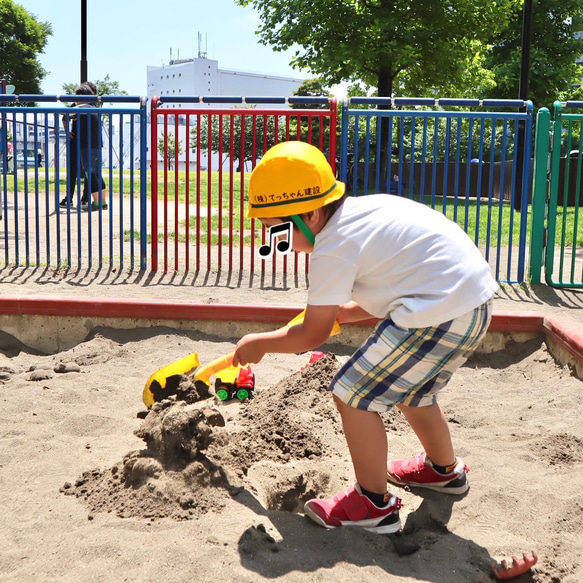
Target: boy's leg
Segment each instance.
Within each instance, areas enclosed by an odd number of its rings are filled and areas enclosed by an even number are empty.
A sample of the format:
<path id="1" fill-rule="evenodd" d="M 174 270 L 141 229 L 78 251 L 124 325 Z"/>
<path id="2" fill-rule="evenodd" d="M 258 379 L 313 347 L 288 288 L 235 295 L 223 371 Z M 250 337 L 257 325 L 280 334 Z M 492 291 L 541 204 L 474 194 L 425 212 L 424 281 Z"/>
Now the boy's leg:
<path id="1" fill-rule="evenodd" d="M 387 447 L 387 437 L 383 421 L 378 413 L 352 408 L 334 396 L 334 401 L 341 415 L 344 433 L 351 456 L 356 478 L 361 487 L 371 492 L 382 494 L 387 492 L 386 473 Z"/>
<path id="2" fill-rule="evenodd" d="M 306 514 L 319 525 L 329 528 L 344 526 L 360 526 L 366 530 L 380 534 L 396 533 L 400 528 L 399 510 L 401 506 L 401 499 L 387 492 L 386 473 L 387 440 L 384 425 L 378 413 L 352 408 L 334 396 L 335 402 L 341 416 L 344 430 L 354 467 L 357 480 L 356 485 L 328 499 L 314 499 L 307 501 L 304 507 Z"/>
<path id="3" fill-rule="evenodd" d="M 387 466 L 387 476 L 390 482 L 398 485 L 425 488 L 456 495 L 465 493 L 469 488 L 467 477 L 468 468 L 463 461 L 455 456 L 447 422 L 439 405 L 435 403 L 429 406 L 421 407 L 414 407 L 398 405 L 423 446 L 425 452 L 410 460 L 400 461 L 390 461 Z"/>
<path id="4" fill-rule="evenodd" d="M 413 407 L 401 405 L 397 405 L 407 420 L 409 424 L 419 439 L 427 455 L 433 463 L 442 466 L 447 466 L 452 465 L 455 461 L 455 455 L 448 424 L 441 408 L 437 402 L 432 405 L 421 407 Z"/>

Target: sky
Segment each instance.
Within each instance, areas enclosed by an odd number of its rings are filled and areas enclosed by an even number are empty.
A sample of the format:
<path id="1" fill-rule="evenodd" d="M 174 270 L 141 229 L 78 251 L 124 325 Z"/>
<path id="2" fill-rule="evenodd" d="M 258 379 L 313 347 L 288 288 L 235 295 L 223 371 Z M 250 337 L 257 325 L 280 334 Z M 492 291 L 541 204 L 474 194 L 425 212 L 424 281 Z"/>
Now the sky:
<path id="1" fill-rule="evenodd" d="M 255 32 L 261 24 L 256 11 L 250 7 L 243 8 L 235 4 L 234 0 L 87 0 L 87 56 L 89 81 L 103 80 L 107 75 L 130 95 L 147 96 L 146 70 L 148 65 L 160 66 L 169 62 L 171 49 L 173 59 L 197 58 L 199 49 L 199 32 L 202 36 L 201 50 L 206 52 L 208 58 L 218 60 L 219 68 L 303 78 L 315 77 L 310 72 L 294 69 L 289 65 L 294 51 L 276 52 L 271 48 L 260 44 Z M 39 20 L 52 24 L 53 33 L 39 59 L 43 67 L 48 73 L 41 84 L 44 94 L 61 95 L 63 83 L 78 83 L 80 78 L 81 44 L 81 0 L 15 0 Z"/>

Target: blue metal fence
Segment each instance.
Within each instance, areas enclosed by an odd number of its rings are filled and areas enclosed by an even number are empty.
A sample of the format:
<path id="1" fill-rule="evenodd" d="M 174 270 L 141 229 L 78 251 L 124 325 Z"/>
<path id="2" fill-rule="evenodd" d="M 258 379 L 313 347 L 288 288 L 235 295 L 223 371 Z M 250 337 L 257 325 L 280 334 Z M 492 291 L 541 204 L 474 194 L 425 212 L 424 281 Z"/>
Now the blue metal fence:
<path id="1" fill-rule="evenodd" d="M 491 265 L 497 281 L 520 282 L 524 281 L 529 195 L 531 189 L 532 103 L 519 100 L 430 99 L 426 98 L 352 98 L 343 105 L 341 140 L 341 177 L 347 184 L 348 191 L 355 195 L 382 192 L 409 197 L 439 210 L 458 223 L 475 242 Z M 524 143 L 520 141 L 520 124 L 524 124 Z M 521 190 L 520 206 L 516 200 L 516 192 Z"/>
<path id="2" fill-rule="evenodd" d="M 0 191 L 1 218 L 0 227 L 0 252 L 5 265 L 24 266 L 47 266 L 61 268 L 112 268 L 145 269 L 147 249 L 147 182 L 146 99 L 128 96 L 90 96 L 0 95 L 0 162 L 2 169 Z M 84 124 L 91 140 L 90 116 L 96 118 L 98 144 L 94 158 L 88 157 L 88 174 L 102 175 L 103 180 L 98 189 L 98 196 L 108 209 L 92 210 L 90 193 L 87 208 L 81 204 L 84 183 L 81 160 L 81 140 L 71 138 L 70 127 L 74 115 L 80 127 Z M 106 107 L 63 107 L 73 102 L 102 105 Z M 74 190 L 75 195 L 66 202 Z"/>
<path id="3" fill-rule="evenodd" d="M 149 180 L 149 167 L 158 150 L 160 135 L 169 132 L 180 143 L 178 125 L 182 120 L 206 114 L 205 109 L 194 110 L 172 103 L 172 115 L 177 127 L 165 127 L 150 136 L 146 99 L 136 97 L 20 96 L 0 96 L 0 131 L 1 195 L 0 254 L 6 265 L 67 267 L 147 269 L 151 245 L 157 242 L 160 233 L 151 232 L 153 222 Z M 347 191 L 355 195 L 383 192 L 410 197 L 443 212 L 462 227 L 482 250 L 498 281 L 519 282 L 525 280 L 525 259 L 531 185 L 531 165 L 532 103 L 515 100 L 482 100 L 406 98 L 353 98 L 343 103 L 340 133 L 340 176 L 347 184 Z M 102 135 L 96 164 L 106 180 L 100 194 L 109 209 L 85 212 L 81 207 L 82 182 L 78 160 L 74 203 L 58 206 L 66 192 L 72 147 L 63 128 L 73 115 L 98 115 Z M 187 150 L 172 172 L 175 191 L 195 157 L 197 173 L 200 168 L 200 148 L 188 141 L 192 128 L 188 125 L 182 138 Z M 212 162 L 205 171 L 208 189 L 215 178 L 229 187 L 239 169 Z M 64 108 L 63 104 L 76 100 L 106 104 L 101 108 Z M 230 106 L 214 116 L 234 118 L 250 111 Z M 310 132 L 317 112 L 306 111 L 303 122 Z M 238 209 L 245 206 L 245 182 L 238 191 Z M 164 138 L 163 157 L 178 154 L 170 151 L 168 139 Z M 260 272 L 280 269 L 261 261 Z M 208 218 L 207 245 L 212 245 L 213 232 Z M 202 244 L 200 236 L 193 241 L 197 258 Z M 9 161 L 8 142 L 12 144 L 14 156 Z M 214 166 L 220 169 L 218 177 L 211 177 Z M 267 119 L 267 113 L 247 117 Z M 13 101 L 25 102 L 23 107 L 13 105 Z M 520 191 L 520 205 L 515 198 Z"/>

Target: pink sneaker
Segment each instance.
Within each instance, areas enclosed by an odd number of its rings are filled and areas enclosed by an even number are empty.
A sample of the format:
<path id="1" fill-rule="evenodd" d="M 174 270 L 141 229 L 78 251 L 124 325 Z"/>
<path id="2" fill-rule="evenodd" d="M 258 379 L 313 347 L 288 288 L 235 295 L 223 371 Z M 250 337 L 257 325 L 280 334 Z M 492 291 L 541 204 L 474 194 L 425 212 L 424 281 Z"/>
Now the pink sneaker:
<path id="1" fill-rule="evenodd" d="M 360 486 L 356 485 L 330 498 L 324 499 L 313 499 L 306 502 L 304 508 L 306 515 L 318 524 L 328 529 L 343 526 L 359 526 L 368 531 L 380 534 L 387 534 L 397 532 L 401 526 L 399 515 L 399 510 L 401 506 L 401 499 L 390 493 L 388 505 L 382 508 L 377 507 L 365 496 L 361 494 Z"/>
<path id="2" fill-rule="evenodd" d="M 461 459 L 456 457 L 456 466 L 449 474 L 441 474 L 434 470 L 432 462 L 431 462 L 424 453 L 408 461 L 389 461 L 387 468 L 388 480 L 394 484 L 413 487 L 426 488 L 444 493 L 457 495 L 465 493 L 469 488 L 469 483 L 467 479 L 468 468 Z"/>

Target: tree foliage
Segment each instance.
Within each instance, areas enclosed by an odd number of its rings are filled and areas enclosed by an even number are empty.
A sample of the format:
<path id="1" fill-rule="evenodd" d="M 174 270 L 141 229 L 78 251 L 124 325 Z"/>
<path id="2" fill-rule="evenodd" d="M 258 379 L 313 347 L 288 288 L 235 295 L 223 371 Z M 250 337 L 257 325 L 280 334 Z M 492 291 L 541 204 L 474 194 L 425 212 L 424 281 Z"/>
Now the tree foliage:
<path id="1" fill-rule="evenodd" d="M 158 151 L 161 157 L 168 162 L 168 169 L 173 169 L 173 162 L 183 153 L 182 142 L 179 138 L 178 142 L 173 134 L 168 134 L 166 138 L 163 136 L 159 136 L 157 147 L 158 147 Z"/>
<path id="2" fill-rule="evenodd" d="M 324 151 L 328 152 L 330 144 L 330 125 L 327 118 L 319 119 L 314 116 L 303 115 L 298 111 L 298 115 L 290 118 L 289 123 L 289 134 L 292 136 L 299 136 L 304 140 L 316 145 L 321 146 Z M 304 80 L 297 90 L 293 92 L 294 96 L 303 97 L 329 98 L 334 97 L 324 85 L 321 80 L 317 78 Z M 291 104 L 292 109 L 297 110 L 309 109 L 314 110 L 318 109 L 329 110 L 330 104 L 307 103 Z M 337 116 L 337 128 L 334 129 L 338 135 L 339 130 L 340 116 Z M 342 107 L 337 104 L 337 108 Z"/>
<path id="3" fill-rule="evenodd" d="M 554 100 L 561 99 L 580 100 L 583 96 L 580 86 L 583 68 L 574 62 L 583 54 L 583 40 L 575 34 L 583 29 L 583 2 L 579 0 L 533 0 L 528 95 L 536 107 L 551 107 Z M 507 25 L 494 36 L 485 64 L 493 73 L 497 85 L 484 95 L 491 97 L 513 99 L 519 98 L 519 85 L 522 55 L 521 47 L 523 16 L 523 1 L 515 1 L 510 11 Z"/>
<path id="4" fill-rule="evenodd" d="M 111 80 L 109 75 L 108 75 L 102 80 L 96 80 L 95 84 L 97 88 L 97 95 L 101 96 L 108 95 L 127 95 L 126 91 L 120 89 L 118 81 Z M 70 95 L 74 94 L 79 83 L 66 83 L 62 85 L 62 87 L 65 94 Z"/>
<path id="5" fill-rule="evenodd" d="M 282 120 L 278 120 L 277 132 L 278 138 L 276 142 L 276 122 L 273 115 L 254 115 L 246 114 L 245 110 L 255 109 L 253 105 L 240 108 L 241 114 L 209 115 L 201 116 L 199 124 L 191 129 L 191 143 L 194 151 L 198 148 L 202 151 L 209 149 L 216 153 L 221 153 L 225 159 L 230 158 L 237 162 L 237 172 L 241 163 L 261 158 L 266 151 L 277 142 L 287 139 L 281 135 L 285 133 L 285 127 Z"/>
<path id="6" fill-rule="evenodd" d="M 38 59 L 38 55 L 43 52 L 49 38 L 52 34 L 52 28 L 49 22 L 41 22 L 24 8 L 11 0 L 0 0 L 0 78 L 6 79 L 7 83 L 15 86 L 15 94 L 41 94 L 41 82 L 47 74 Z"/>
<path id="7" fill-rule="evenodd" d="M 333 96 L 328 89 L 327 89 L 320 78 L 313 78 L 304 80 L 300 85 L 297 90 L 293 92 L 293 96 L 304 97 L 325 97 L 329 98 Z M 292 104 L 292 109 L 315 109 L 319 108 L 324 109 L 328 107 L 324 105 L 314 104 Z"/>
<path id="8" fill-rule="evenodd" d="M 262 24 L 257 32 L 261 42 L 277 51 L 296 49 L 291 64 L 297 68 L 310 70 L 330 86 L 345 81 L 361 81 L 376 88 L 378 96 L 404 95 L 445 92 L 450 96 L 464 96 L 469 79 L 488 84 L 488 73 L 483 69 L 484 49 L 490 37 L 506 25 L 509 7 L 513 0 L 451 0 L 447 2 L 410 0 L 312 0 L 306 10 L 306 3 L 298 0 L 235 0 L 241 6 L 251 5 L 258 11 Z"/>

